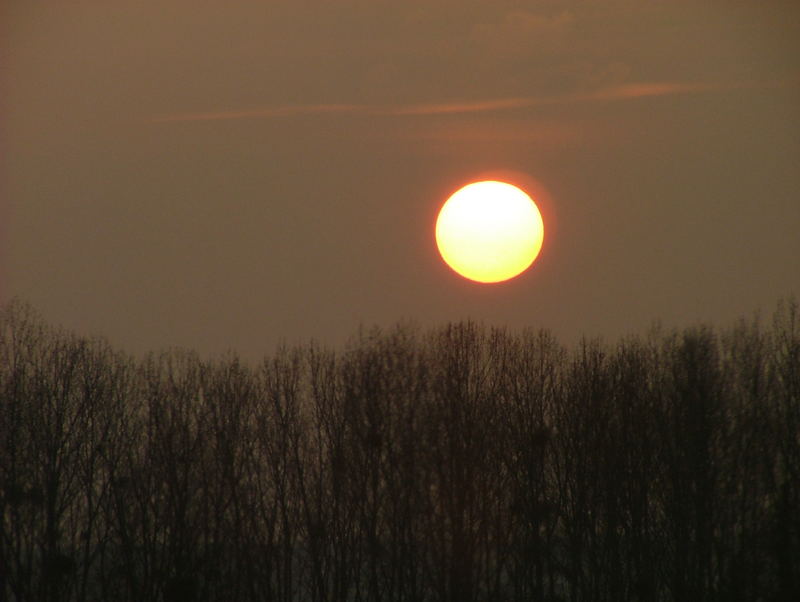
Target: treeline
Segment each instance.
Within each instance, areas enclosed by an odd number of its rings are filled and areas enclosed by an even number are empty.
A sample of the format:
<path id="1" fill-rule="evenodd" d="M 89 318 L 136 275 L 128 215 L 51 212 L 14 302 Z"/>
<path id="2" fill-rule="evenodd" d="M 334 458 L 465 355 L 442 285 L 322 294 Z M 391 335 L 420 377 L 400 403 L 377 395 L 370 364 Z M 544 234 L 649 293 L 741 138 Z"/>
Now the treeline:
<path id="1" fill-rule="evenodd" d="M 191 352 L 171 351 L 135 360 L 108 345 L 50 328 L 25 304 L 12 301 L 0 316 L 0 601 L 455 601 L 797 601 L 800 590 L 800 316 L 796 302 L 781 304 L 767 327 L 753 319 L 719 332 L 708 327 L 650 333 L 609 345 L 589 339 L 568 350 L 545 331 L 510 332 L 463 322 L 424 332 L 403 326 L 360 335 L 343 350 L 331 351 L 312 345 L 282 349 L 253 368 L 233 356 L 206 362 Z"/>

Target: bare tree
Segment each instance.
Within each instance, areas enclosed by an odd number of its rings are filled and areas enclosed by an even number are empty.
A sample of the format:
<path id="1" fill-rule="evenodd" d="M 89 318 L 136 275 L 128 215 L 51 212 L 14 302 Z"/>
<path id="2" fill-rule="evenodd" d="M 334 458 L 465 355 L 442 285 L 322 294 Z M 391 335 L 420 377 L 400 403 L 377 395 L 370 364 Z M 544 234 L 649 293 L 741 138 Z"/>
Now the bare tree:
<path id="1" fill-rule="evenodd" d="M 719 331 L 704 327 L 627 338 L 612 346 L 590 339 L 567 351 L 547 331 L 512 333 L 464 321 L 424 332 L 406 324 L 387 330 L 363 331 L 340 351 L 312 345 L 281 349 L 253 369 L 232 354 L 206 362 L 191 352 L 171 350 L 136 361 L 103 343 L 49 328 L 28 306 L 14 301 L 0 311 L 0 602 L 28 600 L 288 601 L 417 601 L 540 600 L 544 601 L 791 600 L 798 598 L 800 539 L 800 328 L 796 301 L 781 303 L 768 329 L 756 319 Z"/>

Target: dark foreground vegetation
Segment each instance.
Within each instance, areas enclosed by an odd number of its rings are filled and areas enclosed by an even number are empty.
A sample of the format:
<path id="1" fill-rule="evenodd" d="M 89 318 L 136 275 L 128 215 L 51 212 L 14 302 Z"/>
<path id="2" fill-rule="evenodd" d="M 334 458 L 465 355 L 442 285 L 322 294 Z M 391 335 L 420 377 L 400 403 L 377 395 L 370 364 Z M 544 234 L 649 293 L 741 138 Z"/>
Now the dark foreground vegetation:
<path id="1" fill-rule="evenodd" d="M 204 362 L 192 353 L 173 351 L 136 361 L 104 344 L 48 328 L 25 304 L 11 302 L 0 316 L 0 601 L 453 601 L 795 601 L 800 599 L 800 317 L 796 303 L 782 304 L 765 327 L 747 320 L 725 330 L 657 331 L 610 346 L 588 340 L 567 351 L 546 331 L 512 333 L 460 322 L 423 333 L 407 327 L 365 334 L 337 353 L 311 346 L 282 350 L 253 368 L 232 357 Z"/>

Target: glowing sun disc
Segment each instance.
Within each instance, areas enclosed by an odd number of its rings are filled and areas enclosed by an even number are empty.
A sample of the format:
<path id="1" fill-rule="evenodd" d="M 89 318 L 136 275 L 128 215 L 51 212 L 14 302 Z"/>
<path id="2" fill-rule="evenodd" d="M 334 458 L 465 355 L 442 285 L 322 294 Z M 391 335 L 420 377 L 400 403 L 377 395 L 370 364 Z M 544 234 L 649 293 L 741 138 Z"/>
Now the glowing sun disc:
<path id="1" fill-rule="evenodd" d="M 455 272 L 468 279 L 483 283 L 501 282 L 517 276 L 529 268 L 541 250 L 544 234 L 543 222 L 539 209 L 529 195 L 514 185 L 497 181 L 480 181 L 464 186 L 449 197 L 442 207 L 437 218 L 435 233 L 437 247 L 443 259 Z"/>

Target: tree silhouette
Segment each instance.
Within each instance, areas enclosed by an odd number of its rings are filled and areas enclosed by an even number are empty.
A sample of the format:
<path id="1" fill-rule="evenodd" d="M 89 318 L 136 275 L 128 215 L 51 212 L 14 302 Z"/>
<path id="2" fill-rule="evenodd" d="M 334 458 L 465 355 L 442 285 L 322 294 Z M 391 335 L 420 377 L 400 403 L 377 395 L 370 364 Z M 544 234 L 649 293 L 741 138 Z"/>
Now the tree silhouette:
<path id="1" fill-rule="evenodd" d="M 206 361 L 190 351 L 170 350 L 136 360 L 97 341 L 50 328 L 29 306 L 14 300 L 0 311 L 0 601 L 388 601 L 568 600 L 575 601 L 786 601 L 800 598 L 800 322 L 796 301 L 781 302 L 767 327 L 757 318 L 721 330 L 705 326 L 673 331 L 658 328 L 612 345 L 588 338 L 568 350 L 546 331 L 511 332 L 462 321 L 425 331 L 409 325 L 361 332 L 344 349 L 324 349 L 314 344 L 282 349 L 253 367 L 231 354 Z"/>

